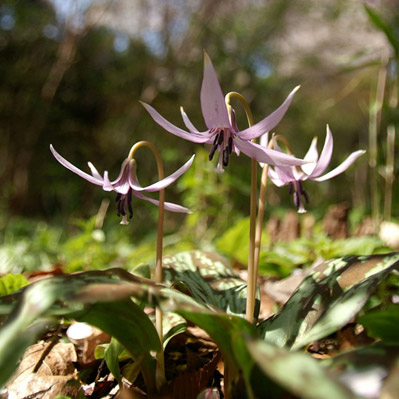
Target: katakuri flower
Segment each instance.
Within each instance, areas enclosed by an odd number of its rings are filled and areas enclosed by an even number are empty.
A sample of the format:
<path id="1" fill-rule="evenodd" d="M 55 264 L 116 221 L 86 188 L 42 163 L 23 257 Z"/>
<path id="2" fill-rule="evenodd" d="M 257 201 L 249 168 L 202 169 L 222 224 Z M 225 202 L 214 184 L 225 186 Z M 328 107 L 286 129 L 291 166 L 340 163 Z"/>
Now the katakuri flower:
<path id="1" fill-rule="evenodd" d="M 273 183 L 279 187 L 289 185 L 290 192 L 293 192 L 294 198 L 294 203 L 297 208 L 299 213 L 306 213 L 304 202 L 309 203 L 309 199 L 308 195 L 304 189 L 302 182 L 307 180 L 311 180 L 319 182 L 330 179 L 340 174 L 350 167 L 355 160 L 366 152 L 363 150 L 359 150 L 352 153 L 337 167 L 326 174 L 322 175 L 330 163 L 333 149 L 333 136 L 327 124 L 327 130 L 326 137 L 323 149 L 319 157 L 317 149 L 317 137 L 314 137 L 307 153 L 304 158 L 307 163 L 298 167 L 277 166 L 273 168 L 269 168 L 268 174 Z M 283 152 L 275 141 L 274 146 L 276 151 Z M 266 139 L 260 140 L 265 144 L 267 137 L 265 134 Z"/>
<path id="2" fill-rule="evenodd" d="M 251 142 L 251 140 L 259 137 L 272 129 L 280 122 L 291 103 L 294 95 L 299 86 L 292 91 L 280 107 L 267 117 L 249 128 L 240 131 L 235 122 L 231 120 L 217 76 L 209 56 L 204 51 L 204 73 L 201 91 L 201 101 L 202 113 L 207 127 L 206 131 L 200 132 L 192 123 L 182 108 L 180 109 L 184 123 L 188 131 L 182 129 L 169 122 L 150 105 L 141 102 L 153 119 L 157 123 L 167 131 L 186 140 L 197 143 L 206 143 L 212 145 L 209 155 L 209 160 L 212 160 L 217 150 L 219 151 L 219 159 L 216 171 L 223 172 L 223 167 L 228 165 L 230 155 L 234 152 L 238 155 L 242 152 L 260 162 L 264 162 L 273 165 L 302 165 L 303 161 L 283 153 L 262 147 L 258 144 Z"/>
<path id="3" fill-rule="evenodd" d="M 104 191 L 116 191 L 117 215 L 122 217 L 121 224 L 126 225 L 133 216 L 132 198 L 133 196 L 150 202 L 159 207 L 159 201 L 148 197 L 142 194 L 143 191 L 148 192 L 158 192 L 171 184 L 185 172 L 193 164 L 194 155 L 179 169 L 169 176 L 157 182 L 146 187 L 141 186 L 137 178 L 136 171 L 137 165 L 135 160 L 129 157 L 123 161 L 120 174 L 114 181 L 109 181 L 108 172 L 105 170 L 103 178 L 92 163 L 88 161 L 88 165 L 91 171 L 91 175 L 77 168 L 64 158 L 50 144 L 50 149 L 56 159 L 60 164 L 91 183 L 102 187 Z M 164 209 L 174 212 L 192 213 L 189 209 L 173 203 L 165 202 Z"/>

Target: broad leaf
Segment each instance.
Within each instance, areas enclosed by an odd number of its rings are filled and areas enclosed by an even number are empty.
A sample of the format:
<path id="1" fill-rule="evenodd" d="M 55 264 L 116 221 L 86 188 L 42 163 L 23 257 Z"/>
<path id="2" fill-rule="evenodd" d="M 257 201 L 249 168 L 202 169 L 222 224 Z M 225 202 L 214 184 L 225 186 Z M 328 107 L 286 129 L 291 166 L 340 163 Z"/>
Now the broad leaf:
<path id="1" fill-rule="evenodd" d="M 359 318 L 358 321 L 360 323 L 365 327 L 369 336 L 382 339 L 386 343 L 392 343 L 399 344 L 399 305 L 392 305 L 386 309 L 371 312 Z"/>
<path id="2" fill-rule="evenodd" d="M 264 374 L 297 396 L 304 399 L 355 399 L 356 397 L 352 392 L 340 383 L 316 360 L 304 353 L 298 352 L 290 352 L 281 348 L 271 345 L 264 341 L 258 340 L 252 340 L 247 343 L 249 352 L 257 365 L 260 367 Z"/>
<path id="3" fill-rule="evenodd" d="M 124 348 L 115 338 L 112 338 L 109 344 L 106 348 L 104 354 L 104 358 L 108 368 L 111 372 L 119 384 L 121 384 L 121 377 L 119 365 L 119 357 L 122 353 Z"/>
<path id="4" fill-rule="evenodd" d="M 149 391 L 155 390 L 155 361 L 150 354 L 151 351 L 158 351 L 162 348 L 155 328 L 147 316 L 129 297 L 134 295 L 141 299 L 148 294 L 145 283 L 153 284 L 151 281 L 134 276 L 121 269 L 112 269 L 102 272 L 88 272 L 45 279 L 28 286 L 23 292 L 0 298 L 1 310 L 13 310 L 0 332 L 0 344 L 7 343 L 12 347 L 18 344 L 19 350 L 23 351 L 31 343 L 31 337 L 23 333 L 30 329 L 33 323 L 39 323 L 43 318 L 65 316 L 73 317 L 78 320 L 87 322 L 99 328 L 118 339 L 126 348 L 136 361 L 142 361 L 142 372 Z M 3 366 L 10 364 L 15 364 L 15 355 L 0 357 L 0 368 L 3 372 Z M 1 381 L 7 380 L 11 375 L 1 372 Z M 12 331 L 23 332 L 13 338 Z M 45 326 L 41 323 L 43 330 Z"/>
<path id="5" fill-rule="evenodd" d="M 258 327 L 262 337 L 268 341 L 280 347 L 288 346 L 294 349 L 305 345 L 314 340 L 327 336 L 343 326 L 356 316 L 381 280 L 393 270 L 399 268 L 399 253 L 394 254 L 363 256 L 354 256 L 328 261 L 318 267 L 304 280 L 279 313 L 261 323 Z"/>
<path id="6" fill-rule="evenodd" d="M 384 396 L 380 393 L 388 381 L 386 377 L 392 374 L 395 375 L 398 371 L 397 365 L 399 364 L 399 345 L 388 345 L 382 342 L 379 342 L 372 345 L 358 348 L 338 355 L 332 358 L 324 360 L 323 363 L 330 371 L 333 375 L 358 394 L 368 397 L 394 398 L 395 396 Z M 395 391 L 398 392 L 396 385 Z"/>
<path id="7" fill-rule="evenodd" d="M 172 286 L 179 282 L 183 284 L 195 300 L 206 306 L 211 306 L 224 311 L 230 314 L 239 315 L 244 315 L 246 308 L 247 285 L 243 280 L 238 277 L 224 258 L 218 254 L 210 252 L 200 251 L 190 251 L 181 253 L 171 256 L 167 256 L 163 258 L 164 271 L 163 272 L 165 283 Z M 256 304 L 255 315 L 257 317 L 259 310 L 259 299 Z"/>
<path id="8" fill-rule="evenodd" d="M 9 274 L 5 276 L 0 278 L 0 297 L 3 296 L 8 295 L 20 289 L 29 284 L 27 280 L 24 275 L 20 274 Z"/>
<path id="9" fill-rule="evenodd" d="M 391 44 L 394 50 L 397 57 L 399 57 L 399 41 L 396 34 L 395 29 L 395 25 L 391 25 L 379 14 L 376 11 L 365 5 L 363 5 L 368 15 L 370 20 L 374 25 L 378 29 L 385 34 L 386 37 Z"/>

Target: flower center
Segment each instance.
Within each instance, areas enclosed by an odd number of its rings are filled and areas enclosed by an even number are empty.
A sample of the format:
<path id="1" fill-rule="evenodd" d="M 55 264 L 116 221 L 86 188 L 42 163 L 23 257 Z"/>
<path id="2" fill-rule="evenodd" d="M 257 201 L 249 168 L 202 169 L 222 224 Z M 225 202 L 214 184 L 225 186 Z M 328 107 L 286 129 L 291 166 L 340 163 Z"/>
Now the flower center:
<path id="1" fill-rule="evenodd" d="M 216 130 L 215 138 L 209 153 L 209 160 L 212 160 L 216 151 L 222 152 L 222 156 L 223 166 L 228 166 L 229 158 L 233 150 L 233 138 L 232 134 L 229 129 L 221 128 Z"/>
<path id="2" fill-rule="evenodd" d="M 115 201 L 117 202 L 117 217 L 122 216 L 122 220 L 121 224 L 128 224 L 127 212 L 128 210 L 130 220 L 133 216 L 132 199 L 132 189 L 130 188 L 127 194 L 123 194 L 117 193 Z"/>

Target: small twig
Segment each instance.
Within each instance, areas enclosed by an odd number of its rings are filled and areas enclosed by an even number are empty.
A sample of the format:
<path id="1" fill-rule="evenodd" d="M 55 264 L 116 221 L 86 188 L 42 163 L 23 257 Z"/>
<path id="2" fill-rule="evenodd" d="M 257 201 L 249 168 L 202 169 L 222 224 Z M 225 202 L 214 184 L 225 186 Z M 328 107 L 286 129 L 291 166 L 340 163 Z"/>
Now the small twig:
<path id="1" fill-rule="evenodd" d="M 45 359 L 48 355 L 54 346 L 55 346 L 59 339 L 59 332 L 60 334 L 62 324 L 60 323 L 57 328 L 57 329 L 54 334 L 49 341 L 47 346 L 43 351 L 40 357 L 33 370 L 33 373 L 37 373 Z"/>

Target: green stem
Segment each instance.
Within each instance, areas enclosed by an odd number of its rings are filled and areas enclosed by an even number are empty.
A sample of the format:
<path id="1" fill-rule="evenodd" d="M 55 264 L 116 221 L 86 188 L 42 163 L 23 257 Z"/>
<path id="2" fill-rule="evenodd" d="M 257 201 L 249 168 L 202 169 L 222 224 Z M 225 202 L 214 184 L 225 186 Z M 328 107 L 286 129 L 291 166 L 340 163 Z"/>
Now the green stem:
<path id="1" fill-rule="evenodd" d="M 163 237 L 165 191 L 164 189 L 163 189 L 159 191 L 159 206 L 158 223 L 157 236 L 156 257 L 155 278 L 155 282 L 161 284 L 163 280 L 162 265 Z M 155 313 L 155 323 L 161 344 L 161 350 L 157 354 L 157 388 L 159 389 L 166 382 L 165 371 L 163 347 L 163 317 L 161 309 L 156 306 Z M 158 150 L 152 143 L 145 141 L 140 141 L 132 147 L 128 157 L 133 159 L 135 151 L 141 147 L 146 146 L 153 152 L 156 160 L 158 171 L 158 177 L 161 181 L 164 177 L 164 172 L 163 163 Z"/>
<path id="2" fill-rule="evenodd" d="M 253 324 L 254 318 L 255 298 L 256 294 L 257 268 L 254 263 L 255 257 L 255 243 L 256 221 L 256 208 L 257 186 L 257 161 L 252 158 L 251 161 L 251 184 L 250 207 L 250 226 L 249 243 L 248 266 L 248 278 L 246 312 L 246 319 Z M 247 118 L 250 127 L 254 124 L 252 113 L 244 97 L 240 94 L 236 92 L 231 92 L 226 95 L 225 100 L 229 112 L 231 113 L 230 99 L 234 98 L 238 99 L 244 108 Z"/>

